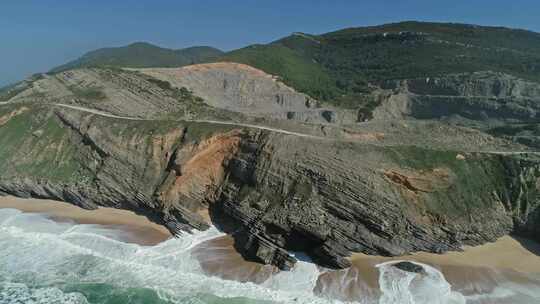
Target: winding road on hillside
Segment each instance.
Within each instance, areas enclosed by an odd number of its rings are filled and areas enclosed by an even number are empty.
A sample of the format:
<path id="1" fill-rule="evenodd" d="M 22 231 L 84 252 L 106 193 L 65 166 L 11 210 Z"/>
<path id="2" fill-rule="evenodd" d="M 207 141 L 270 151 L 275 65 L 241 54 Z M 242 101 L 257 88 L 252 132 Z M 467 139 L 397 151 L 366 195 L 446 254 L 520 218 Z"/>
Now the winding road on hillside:
<path id="1" fill-rule="evenodd" d="M 306 138 L 329 140 L 328 138 L 302 133 L 290 131 L 258 125 L 224 121 L 208 120 L 193 120 L 185 119 L 181 121 L 200 123 L 206 123 L 235 126 L 258 129 L 278 133 L 295 136 Z M 104 117 L 127 120 L 140 121 L 155 121 L 155 119 L 149 119 L 116 115 L 98 110 L 77 106 L 58 103 L 51 105 L 58 107 L 84 112 Z M 525 155 L 527 154 L 540 155 L 540 152 L 530 151 L 479 151 L 479 153 L 484 153 L 502 155 Z M 8 104 L 8 102 L 0 102 L 0 106 Z"/>
<path id="2" fill-rule="evenodd" d="M 322 139 L 326 139 L 328 138 L 313 135 L 295 132 L 279 129 L 258 125 L 249 124 L 233 122 L 210 120 L 196 120 L 184 119 L 183 121 L 199 123 L 207 123 L 223 125 L 227 125 L 258 129 L 263 130 L 289 135 L 308 138 Z M 105 117 L 128 120 L 147 121 L 154 121 L 151 119 L 138 118 L 132 117 L 120 116 L 104 112 L 98 110 L 85 108 L 83 107 L 64 104 L 53 104 L 56 106 L 75 110 L 93 114 Z"/>

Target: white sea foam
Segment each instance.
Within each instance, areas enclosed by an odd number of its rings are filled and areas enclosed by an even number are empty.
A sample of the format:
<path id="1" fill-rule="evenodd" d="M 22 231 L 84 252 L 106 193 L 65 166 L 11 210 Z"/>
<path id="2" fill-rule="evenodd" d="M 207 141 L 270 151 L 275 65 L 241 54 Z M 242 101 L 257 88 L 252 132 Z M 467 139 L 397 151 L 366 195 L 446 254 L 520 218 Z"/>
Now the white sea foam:
<path id="1" fill-rule="evenodd" d="M 509 282 L 504 282 L 495 287 L 492 291 L 488 293 L 466 296 L 467 303 L 474 304 L 486 304 L 491 303 L 496 300 L 500 303 L 525 304 L 540 303 L 540 286 L 528 284 L 517 284 Z"/>
<path id="2" fill-rule="evenodd" d="M 224 235 L 215 228 L 169 240 L 153 247 L 147 247 L 120 242 L 103 235 L 103 229 L 96 227 L 86 227 L 83 234 L 78 228 L 66 227 L 50 220 L 46 223 L 52 227 L 42 227 L 42 222 L 38 221 L 39 225 L 45 232 L 37 232 L 26 214 L 5 210 L 0 210 L 0 217 L 6 220 L 0 227 L 0 276 L 9 278 L 13 281 L 56 282 L 99 282 L 123 286 L 152 288 L 169 299 L 180 299 L 197 293 L 207 293 L 222 297 L 245 297 L 253 299 L 301 303 L 329 303 L 313 295 L 312 290 L 315 280 L 314 265 L 302 262 L 291 272 L 276 276 L 267 286 L 223 280 L 221 278 L 205 276 L 189 251 L 202 242 Z M 295 282 L 298 288 L 280 289 L 289 286 L 291 282 Z M 16 221 L 10 221 L 9 216 L 17 217 Z M 24 221 L 25 225 L 10 225 Z M 304 276 L 308 268 L 311 274 Z"/>
<path id="3" fill-rule="evenodd" d="M 462 304 L 466 303 L 464 296 L 457 292 L 451 290 L 451 286 L 445 279 L 441 272 L 428 265 L 417 263 L 413 263 L 423 267 L 424 273 L 414 273 L 404 271 L 393 266 L 401 261 L 393 261 L 391 262 L 383 263 L 376 266 L 380 270 L 379 282 L 382 293 L 382 297 L 379 301 L 380 304 Z"/>
<path id="4" fill-rule="evenodd" d="M 251 299 L 273 301 L 285 303 L 341 303 L 334 300 L 320 298 L 313 293 L 319 274 L 318 268 L 308 261 L 299 261 L 292 271 L 277 273 L 261 284 L 235 282 L 205 275 L 198 263 L 191 255 L 191 250 L 202 242 L 224 235 L 215 228 L 191 234 L 187 233 L 176 239 L 171 239 L 155 246 L 148 247 L 120 242 L 114 235 L 114 230 L 95 225 L 78 225 L 74 223 L 57 223 L 43 216 L 22 213 L 11 209 L 0 209 L 0 278 L 14 283 L 5 283 L 0 290 L 0 303 L 13 303 L 18 299 L 31 299 L 35 301 L 17 300 L 24 303 L 87 303 L 82 295 L 75 293 L 64 293 L 55 287 L 27 288 L 44 283 L 48 286 L 70 282 L 98 282 L 122 287 L 149 288 L 154 290 L 164 299 L 180 303 L 187 297 L 202 293 L 225 297 L 246 297 Z M 378 265 L 382 297 L 372 304 L 437 304 L 490 303 L 485 300 L 521 295 L 523 299 L 540 300 L 538 289 L 514 284 L 501 285 L 492 294 L 463 296 L 453 289 L 438 270 L 428 265 L 420 264 L 425 270 L 425 274 L 408 273 L 393 267 L 391 262 Z"/>
<path id="5" fill-rule="evenodd" d="M 275 290 L 294 292 L 294 291 L 301 290 L 312 293 L 316 285 L 318 277 L 321 274 L 316 265 L 310 262 L 309 258 L 303 256 L 296 264 L 294 268 L 291 271 L 281 272 L 272 276 L 266 281 L 262 285 Z M 296 255 L 301 255 L 297 253 Z"/>
<path id="6" fill-rule="evenodd" d="M 88 302 L 86 298 L 80 293 L 65 293 L 57 288 L 44 288 L 30 289 L 27 285 L 20 283 L 13 283 L 5 282 L 0 284 L 2 286 L 0 289 L 0 303 L 4 304 L 13 303 L 36 304 L 49 304 L 53 303 L 64 304 L 87 304 Z"/>

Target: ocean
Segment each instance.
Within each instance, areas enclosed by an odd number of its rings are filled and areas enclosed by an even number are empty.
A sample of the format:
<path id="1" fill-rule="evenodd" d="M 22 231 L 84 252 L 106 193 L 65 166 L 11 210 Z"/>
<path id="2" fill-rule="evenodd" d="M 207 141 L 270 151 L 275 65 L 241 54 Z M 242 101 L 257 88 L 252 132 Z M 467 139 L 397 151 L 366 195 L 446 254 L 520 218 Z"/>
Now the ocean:
<path id="1" fill-rule="evenodd" d="M 14 209 L 0 209 L 0 303 L 37 303 L 41 304 L 80 303 L 104 304 L 125 303 L 217 303 L 233 304 L 246 303 L 344 303 L 332 296 L 345 291 L 338 289 L 346 283 L 333 284 L 333 290 L 317 287 L 319 277 L 324 270 L 304 259 L 291 271 L 274 274 L 260 284 L 227 280 L 206 274 L 197 260 L 191 253 L 201 243 L 224 235 L 214 228 L 168 240 L 155 246 L 143 246 L 123 241 L 122 231 L 104 226 L 55 221 L 44 215 L 24 213 Z M 499 281 L 496 288 L 485 294 L 475 294 L 453 288 L 437 268 L 423 264 L 424 274 L 407 273 L 392 266 L 393 261 L 377 265 L 379 290 L 363 298 L 354 299 L 355 303 L 376 304 L 438 304 L 469 303 L 474 304 L 501 303 L 522 304 L 540 303 L 540 284 L 531 284 L 540 278 L 532 278 L 523 284 Z"/>

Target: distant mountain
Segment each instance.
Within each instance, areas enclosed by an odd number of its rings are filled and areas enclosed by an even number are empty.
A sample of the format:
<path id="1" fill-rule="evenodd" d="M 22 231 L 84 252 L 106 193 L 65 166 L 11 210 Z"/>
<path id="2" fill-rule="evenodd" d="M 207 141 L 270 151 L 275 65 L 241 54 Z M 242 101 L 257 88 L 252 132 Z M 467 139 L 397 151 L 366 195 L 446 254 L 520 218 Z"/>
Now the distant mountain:
<path id="1" fill-rule="evenodd" d="M 280 76 L 284 82 L 303 92 L 321 100 L 331 101 L 341 106 L 354 107 L 360 96 L 369 92 L 373 84 L 380 85 L 389 80 L 435 77 L 451 74 L 484 71 L 502 72 L 535 81 L 540 81 L 540 34 L 534 32 L 497 27 L 490 27 L 462 24 L 446 23 L 403 22 L 378 26 L 351 28 L 320 35 L 297 33 L 266 45 L 255 45 L 229 52 L 216 61 L 231 61 L 248 64 L 272 74 Z"/>
<path id="2" fill-rule="evenodd" d="M 111 66 L 141 68 L 144 67 L 177 67 L 206 61 L 219 56 L 224 53 L 216 48 L 205 46 L 199 46 L 176 50 L 163 48 L 144 42 L 138 42 L 123 47 L 105 48 L 100 49 L 89 52 L 77 59 L 55 68 L 51 70 L 52 73 L 82 67 Z"/>

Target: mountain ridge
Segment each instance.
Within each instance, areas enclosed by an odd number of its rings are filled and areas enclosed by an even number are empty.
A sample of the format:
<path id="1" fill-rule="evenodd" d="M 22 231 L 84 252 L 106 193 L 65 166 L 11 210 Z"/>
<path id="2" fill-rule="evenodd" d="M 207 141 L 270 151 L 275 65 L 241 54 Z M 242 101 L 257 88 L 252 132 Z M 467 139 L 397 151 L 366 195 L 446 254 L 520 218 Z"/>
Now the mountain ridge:
<path id="1" fill-rule="evenodd" d="M 136 68 L 149 67 L 175 67 L 198 63 L 202 62 L 214 57 L 220 56 L 223 52 L 219 49 L 208 46 L 194 46 L 175 50 L 161 47 L 145 42 L 135 42 L 125 46 L 100 48 L 86 53 L 80 57 L 63 65 L 51 69 L 49 73 L 55 73 L 75 68 L 99 66 L 130 67 Z"/>

